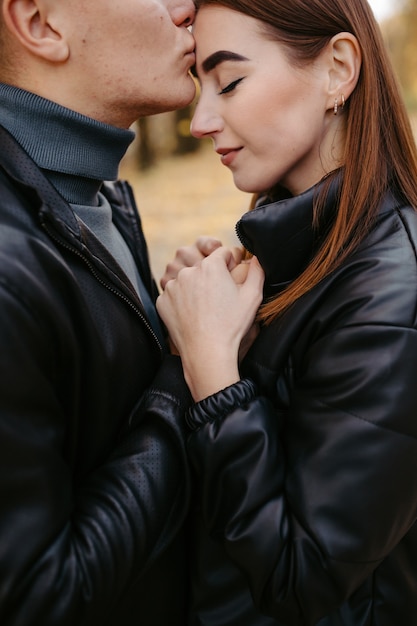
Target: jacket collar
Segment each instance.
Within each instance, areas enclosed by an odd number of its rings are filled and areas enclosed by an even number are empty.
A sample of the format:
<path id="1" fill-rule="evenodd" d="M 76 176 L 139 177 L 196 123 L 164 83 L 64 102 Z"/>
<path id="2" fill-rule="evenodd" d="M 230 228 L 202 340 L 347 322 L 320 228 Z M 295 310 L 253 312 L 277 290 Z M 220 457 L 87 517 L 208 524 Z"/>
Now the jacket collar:
<path id="1" fill-rule="evenodd" d="M 124 291 L 141 310 L 142 306 L 136 294 L 122 279 L 115 267 L 114 260 L 103 245 L 77 218 L 67 201 L 62 197 L 27 153 L 5 128 L 0 125 L 0 167 L 10 178 L 18 183 L 21 190 L 29 199 L 28 205 L 37 215 L 41 224 L 50 235 L 77 251 L 83 255 L 113 283 L 119 290 Z M 136 214 L 135 208 L 127 203 L 134 201 L 130 193 L 126 191 L 121 183 L 108 183 L 103 186 L 103 192 L 115 211 L 115 219 L 120 212 L 120 219 L 126 219 Z M 129 235 L 129 229 L 125 225 L 124 234 Z M 131 241 L 133 251 L 135 244 Z"/>
<path id="2" fill-rule="evenodd" d="M 0 165 L 10 177 L 20 183 L 24 188 L 36 190 L 36 194 L 39 200 L 37 210 L 49 213 L 54 215 L 58 224 L 65 225 L 65 227 L 75 238 L 80 238 L 80 230 L 79 225 L 75 216 L 69 205 L 57 191 L 27 153 L 7 130 L 0 125 Z"/>
<path id="3" fill-rule="evenodd" d="M 239 238 L 248 251 L 255 255 L 258 259 L 265 272 L 265 290 L 267 296 L 280 291 L 303 271 L 319 247 L 324 230 L 331 221 L 335 211 L 340 183 L 340 175 L 325 178 L 316 185 L 298 196 L 292 197 L 257 207 L 243 216 L 236 225 L 236 231 Z M 314 202 L 320 192 L 324 190 L 325 184 L 328 188 L 328 192 L 320 229 L 316 231 L 312 227 Z"/>
<path id="4" fill-rule="evenodd" d="M 55 228 L 62 233 L 70 234 L 74 242 L 82 239 L 82 227 L 74 212 L 69 204 L 56 189 L 33 160 L 11 134 L 0 123 L 0 166 L 7 174 L 24 188 L 32 192 L 32 207 L 43 216 L 48 216 L 53 220 Z M 114 184 L 104 183 L 102 187 L 103 194 L 107 197 L 112 207 L 121 212 L 130 213 L 137 210 L 132 195 L 125 193 L 122 197 L 122 192 L 118 190 Z M 126 205 L 133 208 L 126 209 Z"/>

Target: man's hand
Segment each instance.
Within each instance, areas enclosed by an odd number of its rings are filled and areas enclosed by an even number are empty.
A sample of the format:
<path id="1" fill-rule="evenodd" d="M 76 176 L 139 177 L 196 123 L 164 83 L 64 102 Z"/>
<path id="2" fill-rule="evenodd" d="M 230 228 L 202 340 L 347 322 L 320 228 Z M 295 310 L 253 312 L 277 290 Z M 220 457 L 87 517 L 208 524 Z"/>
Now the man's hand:
<path id="1" fill-rule="evenodd" d="M 240 363 L 243 359 L 252 345 L 259 333 L 259 324 L 255 322 L 253 323 L 241 341 L 239 349 L 239 355 L 238 359 Z M 250 260 L 240 262 L 231 272 L 231 275 L 236 284 L 239 285 L 245 283 L 250 265 Z"/>
<path id="2" fill-rule="evenodd" d="M 211 255 L 214 251 L 223 246 L 219 240 L 209 236 L 200 236 L 193 245 L 180 247 L 176 252 L 174 259 L 167 265 L 165 272 L 159 283 L 164 291 L 168 281 L 176 278 L 180 270 L 186 267 L 192 267 L 197 265 L 205 258 Z M 242 258 L 243 252 L 239 247 L 233 247 L 231 251 L 236 264 L 239 264 Z"/>

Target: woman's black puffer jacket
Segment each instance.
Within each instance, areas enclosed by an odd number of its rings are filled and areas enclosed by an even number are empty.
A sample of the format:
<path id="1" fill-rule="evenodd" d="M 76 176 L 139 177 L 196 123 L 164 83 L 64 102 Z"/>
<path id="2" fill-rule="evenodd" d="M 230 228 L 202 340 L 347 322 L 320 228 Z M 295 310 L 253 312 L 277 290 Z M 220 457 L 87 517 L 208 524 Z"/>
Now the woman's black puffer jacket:
<path id="1" fill-rule="evenodd" d="M 353 255 L 334 273 L 295 304 L 288 313 L 262 330 L 241 367 L 242 381 L 197 404 L 187 418 L 192 431 L 188 446 L 198 479 L 198 504 L 194 521 L 196 562 L 193 573 L 194 599 L 190 625 L 267 626 L 414 626 L 417 622 L 417 276 L 417 213 L 393 193 L 387 193 L 373 230 Z M 314 188 L 299 197 L 259 207 L 243 217 L 237 227 L 242 241 L 259 259 L 266 273 L 266 295 L 272 295 L 294 279 L 311 257 L 316 241 L 310 227 Z M 334 184 L 326 208 L 332 214 L 337 193 Z"/>

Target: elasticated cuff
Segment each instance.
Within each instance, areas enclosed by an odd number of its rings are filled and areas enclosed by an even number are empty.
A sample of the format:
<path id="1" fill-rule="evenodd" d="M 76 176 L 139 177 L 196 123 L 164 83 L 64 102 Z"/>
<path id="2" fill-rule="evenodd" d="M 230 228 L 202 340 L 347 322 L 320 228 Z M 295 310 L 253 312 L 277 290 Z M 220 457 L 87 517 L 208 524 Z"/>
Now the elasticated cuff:
<path id="1" fill-rule="evenodd" d="M 255 383 L 251 380 L 246 378 L 208 397 L 197 403 L 188 410 L 185 416 L 185 420 L 188 427 L 191 431 L 196 431 L 208 423 L 212 423 L 223 418 L 232 411 L 247 404 L 255 398 L 258 394 Z"/>

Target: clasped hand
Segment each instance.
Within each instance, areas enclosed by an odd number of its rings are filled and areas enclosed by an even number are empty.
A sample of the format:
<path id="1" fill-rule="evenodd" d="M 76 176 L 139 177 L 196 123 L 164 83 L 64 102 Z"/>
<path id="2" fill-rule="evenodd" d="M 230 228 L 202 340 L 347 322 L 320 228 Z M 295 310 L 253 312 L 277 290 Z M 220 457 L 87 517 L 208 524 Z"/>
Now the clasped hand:
<path id="1" fill-rule="evenodd" d="M 180 249 L 172 263 L 168 265 L 165 275 L 161 281 L 164 291 L 157 301 L 157 308 L 182 359 L 185 377 L 195 400 L 200 400 L 239 380 L 239 352 L 248 348 L 255 335 L 254 320 L 262 298 L 264 274 L 256 258 L 242 262 L 242 252 L 237 248 L 225 248 L 219 242 L 210 238 L 200 238 L 194 246 Z"/>

